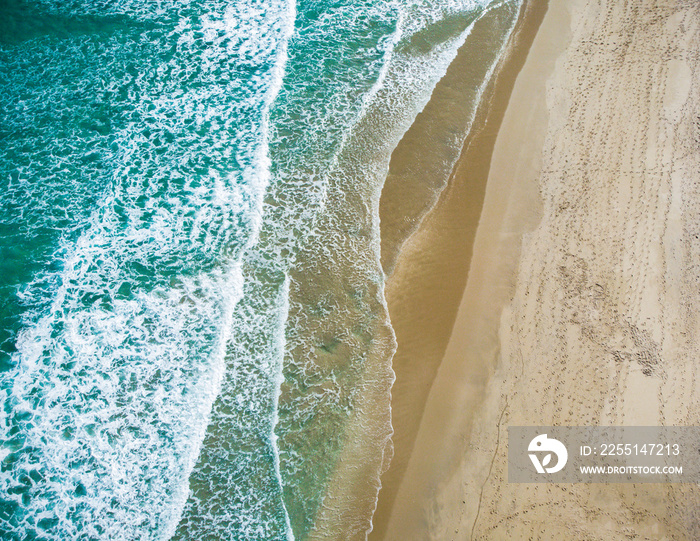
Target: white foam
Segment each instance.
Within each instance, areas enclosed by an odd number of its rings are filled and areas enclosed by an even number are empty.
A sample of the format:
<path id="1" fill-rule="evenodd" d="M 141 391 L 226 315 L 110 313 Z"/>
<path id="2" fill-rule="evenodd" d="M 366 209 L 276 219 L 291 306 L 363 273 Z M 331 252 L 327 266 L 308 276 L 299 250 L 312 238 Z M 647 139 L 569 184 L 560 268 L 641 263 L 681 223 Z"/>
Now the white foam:
<path id="1" fill-rule="evenodd" d="M 39 519 L 54 520 L 41 535 L 48 539 L 73 538 L 79 533 L 110 539 L 170 538 L 188 497 L 188 478 L 195 465 L 212 406 L 223 378 L 225 349 L 231 332 L 233 310 L 243 292 L 240 258 L 256 240 L 261 221 L 262 196 L 269 179 L 266 133 L 267 111 L 281 83 L 278 46 L 281 29 L 291 26 L 284 11 L 258 1 L 249 12 L 247 3 L 211 2 L 212 9 L 197 23 L 183 18 L 178 27 L 184 39 L 169 35 L 180 48 L 180 56 L 161 66 L 170 76 L 156 79 L 142 71 L 135 78 L 144 95 L 134 106 L 155 135 L 144 132 L 144 123 L 128 124 L 116 138 L 120 146 L 107 193 L 77 241 L 66 240 L 55 255 L 63 270 L 39 276 L 22 291 L 26 302 L 41 307 L 25 315 L 26 325 L 17 342 L 16 371 L 2 376 L 14 419 L 2 419 L 6 440 L 11 426 L 20 427 L 24 445 L 11 470 L 0 477 L 3 494 L 22 484 L 21 475 L 37 470 L 43 478 L 28 489 L 33 498 L 20 504 L 24 521 L 15 535 L 30 535 Z M 210 167 L 208 173 L 198 176 L 180 172 L 183 162 L 199 159 L 198 153 L 227 157 L 233 147 L 243 167 L 238 173 Z M 245 86 L 228 80 L 236 59 L 231 43 L 256 44 L 242 48 L 240 62 L 258 66 L 278 55 L 273 73 L 259 74 Z M 193 117 L 200 126 L 213 123 L 204 140 L 195 132 L 181 147 L 158 143 L 159 133 L 184 132 L 183 121 Z M 205 85 L 182 94 L 174 83 L 195 65 Z M 248 115 L 259 133 L 240 131 L 237 115 Z M 241 99 L 230 109 L 228 91 L 233 88 Z M 16 420 L 25 411 L 29 420 Z"/>

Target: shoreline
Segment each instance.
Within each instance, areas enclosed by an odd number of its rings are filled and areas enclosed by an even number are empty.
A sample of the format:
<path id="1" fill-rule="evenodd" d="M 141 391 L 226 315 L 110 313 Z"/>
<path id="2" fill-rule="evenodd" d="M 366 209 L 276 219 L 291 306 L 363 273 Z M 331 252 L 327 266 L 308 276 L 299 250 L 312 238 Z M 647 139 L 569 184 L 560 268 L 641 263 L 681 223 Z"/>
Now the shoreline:
<path id="1" fill-rule="evenodd" d="M 700 278 L 700 196 L 697 109 L 700 84 L 700 4 L 669 5 L 651 0 L 570 0 L 550 4 L 518 76 L 496 139 L 469 271 L 458 314 L 421 416 L 420 427 L 385 528 L 384 539 L 657 539 L 697 539 L 700 534 L 700 488 L 687 484 L 508 484 L 507 426 L 548 425 L 575 426 L 679 426 L 700 424 L 699 358 L 700 299 L 696 291 Z M 404 297 L 417 293 L 404 283 Z M 420 230 L 405 246 L 407 255 Z"/>
<path id="2" fill-rule="evenodd" d="M 398 345 L 393 364 L 397 379 L 392 390 L 392 409 L 395 455 L 388 470 L 382 477 L 382 487 L 368 540 L 397 539 L 404 535 L 422 533 L 425 516 L 416 506 L 425 487 L 426 471 L 415 471 L 416 454 L 424 466 L 436 466 L 423 453 L 433 453 L 434 449 L 414 451 L 417 436 L 425 420 L 425 405 L 438 372 L 443 364 L 472 263 L 473 248 L 486 192 L 491 156 L 514 85 L 547 8 L 547 2 L 542 0 L 525 0 L 505 49 L 501 54 L 481 97 L 471 128 L 447 185 L 412 234 L 403 244 L 387 282 L 386 297 Z M 475 366 L 472 411 L 477 407 L 490 368 L 482 363 Z M 382 191 L 382 198 L 396 196 Z"/>
<path id="3" fill-rule="evenodd" d="M 374 315 L 369 326 L 359 325 L 357 319 L 348 321 L 349 325 L 328 324 L 327 316 L 318 328 L 326 328 L 327 332 L 318 336 L 320 344 L 330 343 L 332 352 L 324 351 L 324 364 L 330 360 L 342 366 L 349 361 L 363 364 L 355 387 L 360 390 L 342 430 L 336 434 L 344 441 L 336 456 L 335 464 L 326 481 L 320 505 L 316 508 L 313 523 L 305 537 L 309 539 L 366 539 L 370 529 L 380 487 L 380 474 L 385 471 L 391 457 L 390 390 L 393 379 L 391 360 L 395 345 L 384 298 L 385 261 L 379 248 L 384 246 L 386 223 L 379 224 L 380 191 L 391 172 L 390 159 L 419 127 L 428 128 L 427 136 L 412 140 L 419 145 L 419 152 L 407 152 L 420 157 L 418 185 L 426 185 L 425 166 L 434 174 L 430 179 L 439 190 L 443 187 L 460 152 L 477 105 L 469 103 L 472 97 L 479 98 L 486 78 L 481 72 L 489 72 L 496 63 L 508 34 L 500 31 L 503 24 L 513 25 L 520 3 L 507 1 L 495 8 L 471 13 L 462 23 L 468 25 L 460 33 L 468 41 L 480 21 L 491 21 L 488 44 L 497 43 L 498 47 L 486 47 L 471 58 L 462 55 L 455 42 L 447 51 L 451 51 L 440 69 L 445 70 L 442 77 L 430 80 L 430 93 L 413 96 L 417 101 L 413 109 L 400 107 L 402 99 L 412 94 L 420 84 L 414 81 L 409 88 L 383 83 L 345 144 L 338 160 L 339 181 L 355 179 L 356 188 L 331 190 L 341 201 L 330 205 L 346 212 L 339 224 L 353 224 L 348 231 L 343 225 L 343 233 L 371 243 L 371 260 L 362 265 L 357 257 L 337 251 L 349 269 L 371 269 L 372 277 L 355 283 L 337 272 L 326 273 L 328 259 L 317 259 L 314 279 L 307 281 L 316 297 L 305 297 L 299 306 L 327 306 L 326 292 L 331 286 L 340 290 L 344 288 L 352 310 L 367 308 L 363 313 Z M 396 75 L 418 59 L 423 73 L 427 65 L 419 48 L 412 53 L 410 49 L 396 57 Z M 358 341 L 367 345 L 367 356 L 341 358 L 350 351 L 342 344 Z M 471 60 L 468 70 L 457 70 L 452 86 L 443 84 L 455 74 L 454 66 Z M 410 198 L 392 198 L 394 202 L 415 203 L 415 193 L 409 191 Z M 438 27 L 434 30 L 445 33 L 442 38 L 447 38 L 457 27 Z M 436 106 L 435 97 L 442 94 L 449 108 Z M 359 206 L 349 213 L 346 195 Z M 391 134 L 386 129 L 388 121 L 397 129 Z M 358 216 L 368 219 L 358 228 Z M 370 297 L 374 306 L 367 306 L 365 297 Z M 379 165 L 368 169 L 362 165 L 368 163 Z M 292 290 L 298 281 L 292 276 Z M 332 337 L 336 337 L 340 345 L 336 347 Z M 399 193 L 406 183 L 399 182 Z M 346 313 L 335 308 L 332 313 Z"/>

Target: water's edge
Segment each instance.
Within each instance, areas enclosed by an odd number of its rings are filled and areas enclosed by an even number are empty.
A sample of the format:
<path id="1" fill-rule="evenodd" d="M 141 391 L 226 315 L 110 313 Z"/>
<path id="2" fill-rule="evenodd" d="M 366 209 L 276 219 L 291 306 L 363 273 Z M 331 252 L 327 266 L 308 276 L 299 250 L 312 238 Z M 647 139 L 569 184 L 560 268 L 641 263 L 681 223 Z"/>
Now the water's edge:
<path id="1" fill-rule="evenodd" d="M 481 212 L 492 149 L 516 76 L 529 48 L 528 37 L 536 26 L 540 11 L 532 0 L 526 0 L 510 23 L 510 30 L 484 80 L 481 94 L 470 128 L 446 186 L 431 199 L 426 197 L 424 208 L 412 208 L 415 218 L 407 227 L 390 214 L 396 210 L 388 204 L 382 208 L 390 217 L 381 224 L 392 229 L 385 239 L 383 230 L 383 256 L 389 277 L 387 296 L 391 315 L 399 346 L 393 360 L 397 381 L 394 386 L 392 407 L 394 419 L 396 457 L 389 470 L 382 478 L 383 486 L 374 520 L 375 529 L 369 539 L 383 539 L 388 529 L 394 506 L 411 454 L 433 379 L 437 373 L 450 335 L 469 270 L 472 247 Z M 382 197 L 395 198 L 402 179 L 401 173 L 415 169 L 410 151 L 421 140 L 418 132 L 403 153 L 396 152 L 392 158 L 392 169 L 396 158 L 397 178 L 391 179 L 396 185 L 385 185 Z M 461 52 L 463 65 L 459 73 L 469 73 L 471 54 L 468 41 Z M 441 103 L 437 102 L 434 109 L 439 113 Z M 459 66 L 459 56 L 452 65 Z"/>

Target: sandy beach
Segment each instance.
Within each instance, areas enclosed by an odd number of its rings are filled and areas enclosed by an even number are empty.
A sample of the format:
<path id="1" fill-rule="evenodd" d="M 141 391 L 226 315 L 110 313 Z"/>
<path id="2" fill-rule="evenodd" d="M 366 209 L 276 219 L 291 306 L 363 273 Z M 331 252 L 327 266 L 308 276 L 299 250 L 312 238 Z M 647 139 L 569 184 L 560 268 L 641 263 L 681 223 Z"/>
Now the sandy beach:
<path id="1" fill-rule="evenodd" d="M 446 190 L 402 248 L 387 286 L 387 300 L 398 343 L 393 398 L 396 459 L 383 478 L 371 539 L 698 539 L 700 493 L 694 485 L 520 485 L 507 483 L 507 427 L 522 425 L 700 425 L 700 397 L 697 383 L 700 235 L 699 140 L 697 116 L 699 90 L 700 6 L 695 2 L 637 0 L 528 2 Z M 452 260 L 447 236 L 462 256 Z"/>

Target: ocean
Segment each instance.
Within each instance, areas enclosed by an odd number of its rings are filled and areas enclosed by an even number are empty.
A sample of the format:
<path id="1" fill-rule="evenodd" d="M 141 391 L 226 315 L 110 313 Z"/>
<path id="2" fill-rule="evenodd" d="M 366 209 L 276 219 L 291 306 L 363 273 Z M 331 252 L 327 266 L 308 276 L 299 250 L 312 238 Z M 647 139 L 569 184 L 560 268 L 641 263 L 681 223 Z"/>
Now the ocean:
<path id="1" fill-rule="evenodd" d="M 479 17 L 494 9 L 506 10 L 514 22 L 520 3 L 488 0 L 321 0 L 296 3 L 288 0 L 0 0 L 0 391 L 1 403 L 0 537 L 4 540 L 219 540 L 364 539 L 380 486 L 379 475 L 390 459 L 392 359 L 395 343 L 383 293 L 385 275 L 380 262 L 378 204 L 393 149 L 418 115 Z M 445 183 L 467 131 L 451 133 L 452 148 L 439 172 Z M 502 46 L 513 25 L 503 25 Z"/>

